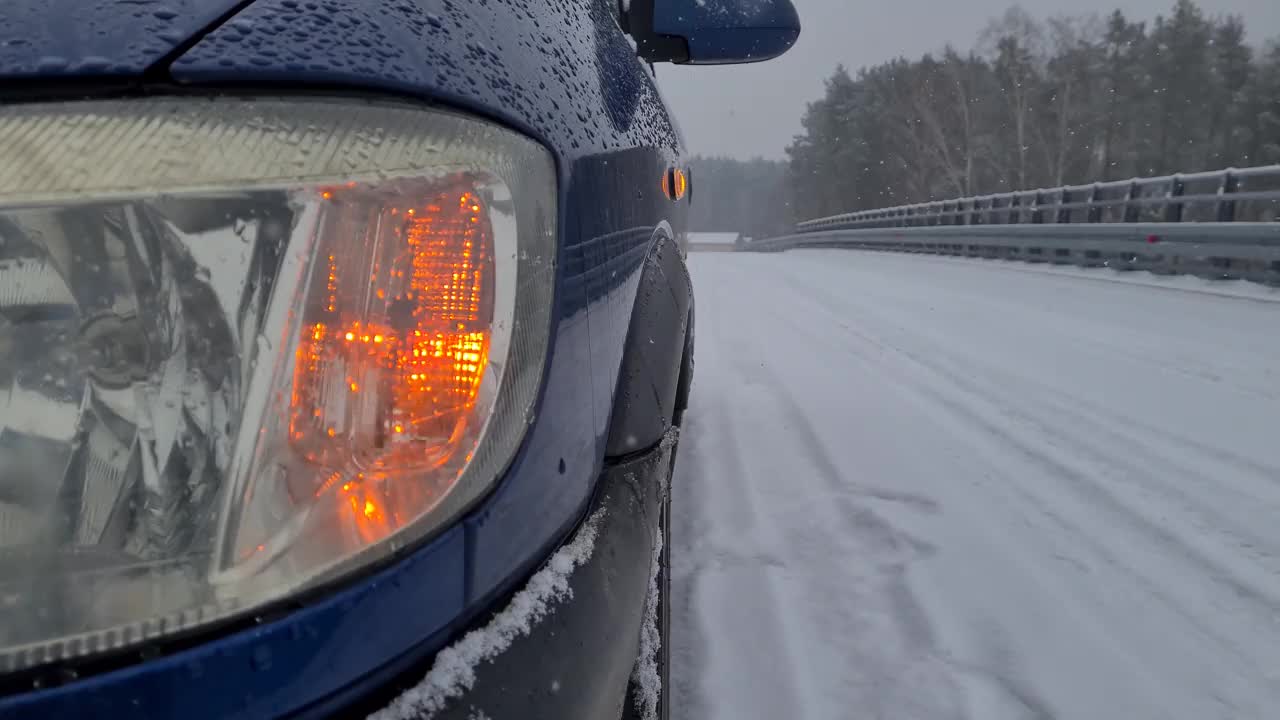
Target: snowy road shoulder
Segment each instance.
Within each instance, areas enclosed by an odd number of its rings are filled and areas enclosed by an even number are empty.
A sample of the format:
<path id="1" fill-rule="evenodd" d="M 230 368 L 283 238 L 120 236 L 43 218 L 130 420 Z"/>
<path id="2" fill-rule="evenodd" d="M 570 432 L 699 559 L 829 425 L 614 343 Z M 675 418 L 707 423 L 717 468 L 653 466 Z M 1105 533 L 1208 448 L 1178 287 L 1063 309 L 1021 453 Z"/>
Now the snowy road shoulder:
<path id="1" fill-rule="evenodd" d="M 698 371 L 674 485 L 674 678 L 677 718 L 1186 718 L 1270 718 L 1280 699 L 1280 485 L 1280 306 L 1269 289 L 1091 271 L 847 251 L 806 251 L 772 254 L 695 255 L 691 261 L 698 301 Z"/>

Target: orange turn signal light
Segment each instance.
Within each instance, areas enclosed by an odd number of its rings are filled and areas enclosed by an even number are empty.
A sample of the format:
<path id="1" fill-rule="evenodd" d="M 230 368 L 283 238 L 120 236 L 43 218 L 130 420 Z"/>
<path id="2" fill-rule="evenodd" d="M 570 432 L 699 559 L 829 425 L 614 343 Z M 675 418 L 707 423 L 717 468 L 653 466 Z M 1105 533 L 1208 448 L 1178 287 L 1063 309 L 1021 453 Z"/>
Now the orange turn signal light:
<path id="1" fill-rule="evenodd" d="M 290 444 L 308 462 L 352 477 L 356 471 L 393 472 L 437 467 L 452 458 L 467 431 L 482 422 L 474 411 L 478 392 L 488 367 L 494 295 L 493 234 L 482 198 L 463 180 L 436 186 L 427 196 L 390 198 L 347 189 L 329 201 L 325 237 L 333 239 L 313 280 L 294 370 L 290 410 Z M 381 502 L 371 495 L 351 496 L 351 509 L 360 527 L 385 523 Z"/>
<path id="2" fill-rule="evenodd" d="M 663 193 L 673 200 L 679 200 L 683 198 L 688 189 L 688 178 L 686 173 L 680 168 L 670 168 L 662 175 L 662 189 Z"/>

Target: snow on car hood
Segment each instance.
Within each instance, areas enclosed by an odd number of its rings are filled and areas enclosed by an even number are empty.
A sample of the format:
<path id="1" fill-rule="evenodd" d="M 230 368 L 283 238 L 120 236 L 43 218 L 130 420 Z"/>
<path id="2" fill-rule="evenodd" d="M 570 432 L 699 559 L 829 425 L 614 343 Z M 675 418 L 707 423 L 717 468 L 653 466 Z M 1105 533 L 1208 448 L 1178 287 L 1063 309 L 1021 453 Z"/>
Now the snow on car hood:
<path id="1" fill-rule="evenodd" d="M 244 0 L 6 0 L 0 19 L 0 78 L 14 79 L 23 78 L 126 77 L 139 75 L 186 43 L 224 20 Z"/>

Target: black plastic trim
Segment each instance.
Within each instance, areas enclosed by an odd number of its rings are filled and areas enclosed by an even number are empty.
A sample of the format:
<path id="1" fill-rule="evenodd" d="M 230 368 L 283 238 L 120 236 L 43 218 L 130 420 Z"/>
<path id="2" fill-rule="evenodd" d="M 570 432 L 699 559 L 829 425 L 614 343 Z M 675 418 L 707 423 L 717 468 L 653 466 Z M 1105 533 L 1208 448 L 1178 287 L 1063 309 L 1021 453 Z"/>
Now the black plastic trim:
<path id="1" fill-rule="evenodd" d="M 692 303 L 692 285 L 676 240 L 663 233 L 654 244 L 645 260 L 633 310 L 614 400 L 605 450 L 605 457 L 626 456 L 658 443 L 672 424 L 678 411 L 678 393 L 686 346 L 686 338 Z"/>
<path id="2" fill-rule="evenodd" d="M 690 58 L 687 42 L 683 37 L 658 34 L 653 31 L 655 0 L 631 0 L 624 26 L 636 42 L 638 56 L 650 63 L 662 62 L 687 63 Z"/>

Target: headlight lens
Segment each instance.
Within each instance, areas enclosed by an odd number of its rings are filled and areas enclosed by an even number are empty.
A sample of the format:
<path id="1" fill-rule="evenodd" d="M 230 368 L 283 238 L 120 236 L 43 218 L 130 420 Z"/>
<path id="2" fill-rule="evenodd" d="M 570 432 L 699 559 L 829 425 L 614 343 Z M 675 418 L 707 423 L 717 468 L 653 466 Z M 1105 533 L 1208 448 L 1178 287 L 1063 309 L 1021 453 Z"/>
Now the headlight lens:
<path id="1" fill-rule="evenodd" d="M 158 100 L 13 106 L 0 110 L 0 670 L 12 670 L 134 644 L 252 609 L 385 556 L 448 522 L 485 491 L 513 456 L 528 422 L 545 360 L 554 273 L 555 175 L 547 151 L 518 135 L 479 121 L 393 104 L 297 99 Z"/>

